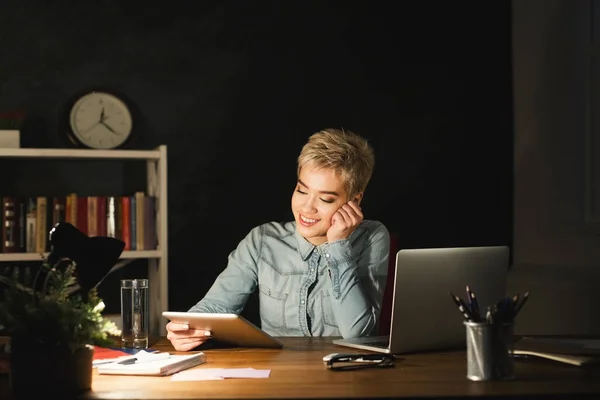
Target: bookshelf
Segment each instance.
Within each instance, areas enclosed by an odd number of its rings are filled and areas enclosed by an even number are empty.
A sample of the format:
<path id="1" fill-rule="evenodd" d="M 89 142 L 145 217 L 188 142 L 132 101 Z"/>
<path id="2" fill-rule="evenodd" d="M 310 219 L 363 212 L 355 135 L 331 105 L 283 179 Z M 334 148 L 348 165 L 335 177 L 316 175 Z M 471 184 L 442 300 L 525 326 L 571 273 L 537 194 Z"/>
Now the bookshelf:
<path id="1" fill-rule="evenodd" d="M 168 310 L 168 219 L 167 207 L 168 205 L 167 192 L 167 145 L 162 145 L 152 150 L 109 150 L 75 149 L 0 148 L 0 158 L 71 159 L 122 160 L 133 160 L 146 161 L 146 194 L 156 197 L 156 229 L 158 245 L 156 250 L 124 251 L 121 260 L 148 259 L 148 275 L 151 293 L 150 300 L 150 335 L 166 335 L 162 315 L 162 311 Z M 36 261 L 41 259 L 43 254 L 35 253 L 0 253 L 0 262 Z"/>

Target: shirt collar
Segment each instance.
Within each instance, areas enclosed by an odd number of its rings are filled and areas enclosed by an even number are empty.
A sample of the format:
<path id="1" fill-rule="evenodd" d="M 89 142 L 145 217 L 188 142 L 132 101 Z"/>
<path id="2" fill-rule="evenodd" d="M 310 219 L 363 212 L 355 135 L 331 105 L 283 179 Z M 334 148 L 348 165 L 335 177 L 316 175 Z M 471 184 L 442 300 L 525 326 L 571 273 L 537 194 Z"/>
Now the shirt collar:
<path id="1" fill-rule="evenodd" d="M 294 229 L 295 233 L 294 233 L 297 241 L 298 247 L 297 247 L 299 254 L 300 254 L 303 261 L 306 261 L 312 253 L 316 246 L 311 243 L 307 240 L 301 235 L 300 235 L 296 229 Z"/>

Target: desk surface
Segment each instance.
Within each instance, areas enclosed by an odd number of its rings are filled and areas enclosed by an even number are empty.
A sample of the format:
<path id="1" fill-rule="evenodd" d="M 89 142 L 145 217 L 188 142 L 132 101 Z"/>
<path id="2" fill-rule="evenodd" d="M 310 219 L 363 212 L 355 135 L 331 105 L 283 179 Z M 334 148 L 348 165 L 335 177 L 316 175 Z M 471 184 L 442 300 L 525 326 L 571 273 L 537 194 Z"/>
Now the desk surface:
<path id="1" fill-rule="evenodd" d="M 196 367 L 271 369 L 271 376 L 266 379 L 228 379 L 216 381 L 170 382 L 171 377 L 147 377 L 99 375 L 94 372 L 92 392 L 85 398 L 96 399 L 187 399 L 250 398 L 254 399 L 287 398 L 455 398 L 484 398 L 493 397 L 544 398 L 562 396 L 572 399 L 578 394 L 600 394 L 600 369 L 587 369 L 546 361 L 517 361 L 515 366 L 517 378 L 513 381 L 497 382 L 472 382 L 465 378 L 466 360 L 464 351 L 443 352 L 403 355 L 394 369 L 369 369 L 338 372 L 325 369 L 322 362 L 322 356 L 334 352 L 358 352 L 350 349 L 333 345 L 330 338 L 282 338 L 285 348 L 280 350 L 260 349 L 218 349 L 206 350 L 207 363 Z M 164 351 L 172 351 L 170 343 L 165 338 L 152 347 Z"/>

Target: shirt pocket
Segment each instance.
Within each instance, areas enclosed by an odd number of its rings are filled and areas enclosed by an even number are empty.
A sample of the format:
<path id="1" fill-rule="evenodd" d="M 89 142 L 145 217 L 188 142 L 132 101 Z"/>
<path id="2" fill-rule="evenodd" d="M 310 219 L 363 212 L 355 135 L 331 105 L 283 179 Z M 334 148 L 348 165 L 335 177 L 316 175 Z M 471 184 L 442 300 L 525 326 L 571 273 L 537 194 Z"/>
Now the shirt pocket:
<path id="1" fill-rule="evenodd" d="M 321 305 L 321 312 L 323 317 L 323 323 L 328 326 L 335 327 L 337 328 L 337 325 L 334 313 L 333 312 L 333 308 L 331 304 L 331 298 L 329 293 L 325 290 L 323 290 L 320 297 L 321 297 L 320 301 Z"/>
<path id="2" fill-rule="evenodd" d="M 259 287 L 259 308 L 261 321 L 273 328 L 286 328 L 285 317 L 285 310 L 288 293 L 273 290 L 262 284 Z"/>

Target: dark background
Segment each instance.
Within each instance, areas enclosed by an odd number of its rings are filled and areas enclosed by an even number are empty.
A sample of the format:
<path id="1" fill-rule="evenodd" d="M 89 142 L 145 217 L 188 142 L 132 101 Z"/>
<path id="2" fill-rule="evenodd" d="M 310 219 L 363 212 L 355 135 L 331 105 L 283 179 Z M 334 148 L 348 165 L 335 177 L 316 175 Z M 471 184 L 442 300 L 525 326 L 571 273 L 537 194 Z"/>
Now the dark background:
<path id="1" fill-rule="evenodd" d="M 295 160 L 309 134 L 330 126 L 353 130 L 368 138 L 376 150 L 376 169 L 362 206 L 367 218 L 380 220 L 399 237 L 401 247 L 512 244 L 512 155 L 513 139 L 511 90 L 510 1 L 416 2 L 251 1 L 147 2 L 109 0 L 89 2 L 3 0 L 0 13 L 0 111 L 23 109 L 29 115 L 21 133 L 21 147 L 71 147 L 63 129 L 66 108 L 77 93 L 96 87 L 118 90 L 134 105 L 136 130 L 129 148 L 150 149 L 162 144 L 168 145 L 169 245 L 169 309 L 186 310 L 202 297 L 226 263 L 228 255 L 252 227 L 265 221 L 291 219 L 290 198 L 295 182 Z M 145 164 L 137 162 L 0 160 L 0 168 L 7 172 L 0 180 L 1 195 L 65 195 L 73 190 L 81 195 L 126 195 L 145 188 Z M 118 278 L 143 274 L 145 261 L 140 259 L 103 283 L 101 294 L 108 298 L 108 310 L 118 312 Z"/>

